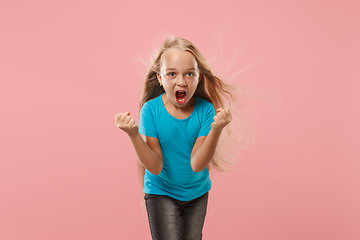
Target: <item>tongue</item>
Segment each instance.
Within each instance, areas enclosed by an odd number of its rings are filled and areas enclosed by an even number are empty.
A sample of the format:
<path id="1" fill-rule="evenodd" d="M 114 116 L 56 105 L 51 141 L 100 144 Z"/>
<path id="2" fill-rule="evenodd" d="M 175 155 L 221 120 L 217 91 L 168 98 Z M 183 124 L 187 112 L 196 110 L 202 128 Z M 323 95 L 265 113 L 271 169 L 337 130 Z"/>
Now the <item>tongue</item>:
<path id="1" fill-rule="evenodd" d="M 184 92 L 176 92 L 177 99 L 178 98 L 182 98 L 187 94 Z"/>
<path id="2" fill-rule="evenodd" d="M 183 104 L 185 102 L 186 98 L 186 94 L 185 92 L 179 93 L 181 92 L 176 92 L 176 99 L 178 103 Z"/>

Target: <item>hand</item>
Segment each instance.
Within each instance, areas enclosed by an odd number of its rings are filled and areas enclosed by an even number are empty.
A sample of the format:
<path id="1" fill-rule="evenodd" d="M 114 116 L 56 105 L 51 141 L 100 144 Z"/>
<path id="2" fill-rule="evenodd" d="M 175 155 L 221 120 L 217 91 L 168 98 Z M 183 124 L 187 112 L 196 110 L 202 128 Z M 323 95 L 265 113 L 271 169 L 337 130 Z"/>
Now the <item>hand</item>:
<path id="1" fill-rule="evenodd" d="M 221 131 L 232 119 L 232 118 L 231 114 L 230 109 L 226 108 L 224 109 L 220 108 L 216 110 L 217 113 L 213 119 L 214 119 L 214 121 L 211 125 L 211 126 L 214 130 L 218 130 Z"/>
<path id="2" fill-rule="evenodd" d="M 126 132 L 129 135 L 131 135 L 137 132 L 138 132 L 138 127 L 135 123 L 135 120 L 130 116 L 130 112 L 126 112 L 124 113 L 117 113 L 115 117 L 115 125 L 119 128 Z"/>

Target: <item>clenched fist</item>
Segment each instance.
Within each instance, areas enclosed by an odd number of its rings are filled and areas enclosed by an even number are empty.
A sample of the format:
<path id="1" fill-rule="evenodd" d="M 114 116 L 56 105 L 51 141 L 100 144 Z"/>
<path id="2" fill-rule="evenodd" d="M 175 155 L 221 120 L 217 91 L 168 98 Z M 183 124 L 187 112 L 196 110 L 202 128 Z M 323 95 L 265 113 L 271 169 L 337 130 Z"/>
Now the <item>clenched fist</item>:
<path id="1" fill-rule="evenodd" d="M 230 109 L 226 108 L 224 109 L 220 108 L 215 111 L 217 112 L 214 118 L 213 117 L 214 121 L 211 125 L 211 126 L 214 130 L 218 130 L 221 131 L 232 119 L 232 118 L 231 114 Z"/>
<path id="2" fill-rule="evenodd" d="M 115 125 L 119 128 L 126 132 L 129 135 L 131 135 L 137 132 L 138 132 L 138 127 L 135 123 L 135 120 L 130 116 L 130 112 L 126 112 L 124 113 L 117 113 L 115 117 Z"/>

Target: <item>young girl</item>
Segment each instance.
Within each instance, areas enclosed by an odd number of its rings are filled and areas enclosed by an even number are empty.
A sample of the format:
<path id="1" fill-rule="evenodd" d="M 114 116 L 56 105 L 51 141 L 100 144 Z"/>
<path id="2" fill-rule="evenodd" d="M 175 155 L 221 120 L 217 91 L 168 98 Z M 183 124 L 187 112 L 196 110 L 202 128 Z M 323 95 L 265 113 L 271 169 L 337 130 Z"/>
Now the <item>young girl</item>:
<path id="1" fill-rule="evenodd" d="M 129 112 L 115 114 L 115 125 L 126 132 L 130 138 L 135 149 L 138 159 L 140 176 L 142 177 L 144 196 L 152 239 L 202 239 L 202 231 L 207 208 L 208 193 L 211 188 L 211 181 L 209 177 L 209 163 L 217 167 L 214 156 L 218 141 L 224 128 L 232 119 L 231 111 L 223 106 L 222 95 L 227 94 L 232 97 L 231 93 L 226 89 L 230 87 L 213 74 L 202 55 L 192 42 L 182 38 L 169 37 L 162 45 L 146 77 L 144 89 L 140 106 L 140 118 L 138 127 Z"/>

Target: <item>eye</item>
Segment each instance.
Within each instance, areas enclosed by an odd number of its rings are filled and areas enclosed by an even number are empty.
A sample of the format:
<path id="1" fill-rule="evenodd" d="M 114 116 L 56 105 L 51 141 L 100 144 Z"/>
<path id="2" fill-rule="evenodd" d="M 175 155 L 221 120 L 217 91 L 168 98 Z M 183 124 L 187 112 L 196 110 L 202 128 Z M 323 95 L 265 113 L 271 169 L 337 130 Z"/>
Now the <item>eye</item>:
<path id="1" fill-rule="evenodd" d="M 192 74 L 189 76 L 194 76 L 194 73 L 192 72 L 188 72 L 188 74 Z"/>
<path id="2" fill-rule="evenodd" d="M 175 72 L 171 72 L 167 74 L 170 76 L 175 76 Z"/>

